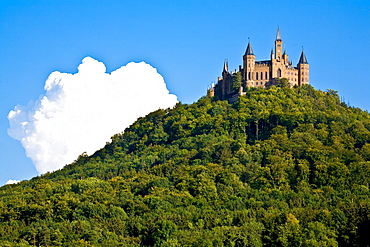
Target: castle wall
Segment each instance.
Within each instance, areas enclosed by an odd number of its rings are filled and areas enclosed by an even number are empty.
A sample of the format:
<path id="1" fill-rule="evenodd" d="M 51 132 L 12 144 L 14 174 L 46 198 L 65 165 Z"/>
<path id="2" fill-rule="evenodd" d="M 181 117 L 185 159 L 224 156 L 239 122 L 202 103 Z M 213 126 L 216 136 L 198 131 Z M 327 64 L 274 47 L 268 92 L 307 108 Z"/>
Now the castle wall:
<path id="1" fill-rule="evenodd" d="M 260 64 L 259 65 L 260 61 L 256 61 L 252 69 L 247 68 L 247 71 L 249 80 L 247 80 L 247 86 L 258 87 L 264 87 L 268 85 L 270 81 L 274 78 L 287 78 L 292 86 L 299 85 L 299 70 L 291 66 L 286 65 L 283 60 L 280 62 L 274 61 L 275 66 L 271 66 L 271 65 L 267 63 Z M 308 82 L 308 72 L 309 71 L 305 70 L 302 76 L 302 80 Z M 277 71 L 280 69 L 280 72 Z"/>
<path id="2" fill-rule="evenodd" d="M 298 69 L 294 68 L 285 68 L 282 72 L 282 76 L 283 78 L 287 78 L 289 81 L 289 82 L 291 85 L 292 86 L 298 85 L 298 76 L 299 72 Z"/>
<path id="3" fill-rule="evenodd" d="M 270 81 L 270 66 L 267 64 L 259 64 L 255 63 L 255 65 L 253 71 L 248 71 L 248 72 L 250 79 L 249 81 L 248 79 L 248 85 L 254 87 L 265 87 L 266 83 Z"/>
<path id="4" fill-rule="evenodd" d="M 307 64 L 301 64 L 299 65 L 299 69 L 298 84 L 300 86 L 305 84 L 309 84 L 309 65 Z"/>

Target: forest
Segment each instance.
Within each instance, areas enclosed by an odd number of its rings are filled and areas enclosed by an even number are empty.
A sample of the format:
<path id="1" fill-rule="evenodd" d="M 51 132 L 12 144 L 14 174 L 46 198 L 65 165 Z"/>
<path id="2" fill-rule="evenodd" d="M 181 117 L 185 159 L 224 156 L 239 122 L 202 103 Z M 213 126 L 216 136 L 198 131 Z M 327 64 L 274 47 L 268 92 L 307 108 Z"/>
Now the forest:
<path id="1" fill-rule="evenodd" d="M 28 181 L 0 187 L 0 246 L 208 246 L 305 246 L 309 247 L 350 246 L 370 246 L 370 114 L 358 108 L 349 106 L 341 101 L 337 92 L 333 90 L 319 91 L 308 85 L 291 88 L 283 85 L 266 88 L 249 88 L 245 95 L 233 104 L 206 96 L 191 104 L 178 103 L 173 109 L 158 110 L 140 118 L 122 133 L 116 134 L 106 146 L 92 155 L 81 154 L 74 162 L 57 171 L 38 176 Z"/>

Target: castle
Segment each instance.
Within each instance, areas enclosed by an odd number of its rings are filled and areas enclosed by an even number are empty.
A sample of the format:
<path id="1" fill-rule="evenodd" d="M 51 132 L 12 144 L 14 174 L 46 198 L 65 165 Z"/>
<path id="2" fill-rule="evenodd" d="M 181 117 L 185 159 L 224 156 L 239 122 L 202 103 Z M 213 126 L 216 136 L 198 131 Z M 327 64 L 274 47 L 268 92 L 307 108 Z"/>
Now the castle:
<path id="1" fill-rule="evenodd" d="M 279 78 L 286 78 L 290 86 L 300 86 L 304 84 L 309 84 L 309 66 L 303 49 L 299 61 L 296 67 L 293 66 L 285 50 L 282 50 L 282 41 L 279 27 L 278 29 L 275 42 L 275 51 L 271 50 L 270 60 L 257 61 L 249 40 L 246 51 L 243 57 L 243 68 L 239 65 L 239 71 L 229 72 L 227 60 L 226 62 L 225 60 L 221 79 L 219 76 L 217 84 L 212 86 L 208 93 L 212 96 L 216 96 L 219 100 L 228 100 L 232 102 L 236 101 L 238 97 L 244 94 L 247 87 L 260 87 L 265 88 L 277 84 Z"/>

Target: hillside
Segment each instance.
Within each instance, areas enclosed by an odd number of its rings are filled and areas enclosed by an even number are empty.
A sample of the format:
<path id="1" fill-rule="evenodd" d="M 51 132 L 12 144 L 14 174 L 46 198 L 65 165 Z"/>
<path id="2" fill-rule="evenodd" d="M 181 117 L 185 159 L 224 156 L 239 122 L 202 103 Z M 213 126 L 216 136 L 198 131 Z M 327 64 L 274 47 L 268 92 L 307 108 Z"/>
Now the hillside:
<path id="1" fill-rule="evenodd" d="M 7 185 L 0 188 L 0 246 L 363 246 L 370 245 L 370 114 L 357 108 L 350 107 L 340 101 L 336 91 L 323 92 L 307 85 L 295 88 L 273 86 L 267 89 L 251 89 L 233 105 L 206 97 L 191 105 L 177 104 L 174 109 L 159 110 L 139 119 L 122 134 L 113 135 L 111 143 L 91 156 L 81 155 L 75 162 L 58 171 L 13 185 Z"/>

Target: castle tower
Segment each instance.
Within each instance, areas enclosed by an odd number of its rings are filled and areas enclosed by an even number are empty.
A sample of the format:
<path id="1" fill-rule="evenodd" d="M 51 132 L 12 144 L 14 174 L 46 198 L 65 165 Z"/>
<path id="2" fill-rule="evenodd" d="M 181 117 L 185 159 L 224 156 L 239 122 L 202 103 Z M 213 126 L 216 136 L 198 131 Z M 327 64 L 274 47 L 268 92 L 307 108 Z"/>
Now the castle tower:
<path id="1" fill-rule="evenodd" d="M 300 59 L 297 65 L 298 69 L 298 85 L 301 86 L 305 84 L 309 84 L 309 65 L 304 52 L 302 48 L 302 52 L 300 58 Z"/>
<path id="2" fill-rule="evenodd" d="M 284 59 L 286 55 L 285 54 L 283 59 L 282 46 L 282 41 L 280 33 L 280 28 L 278 28 L 275 43 L 275 58 L 271 57 L 271 79 L 275 78 L 279 78 L 282 77 L 284 69 L 285 69 Z"/>
<path id="3" fill-rule="evenodd" d="M 247 86 L 248 87 L 253 85 L 252 83 L 254 78 L 253 78 L 255 63 L 256 56 L 254 55 L 252 47 L 249 41 L 248 44 L 248 45 L 245 53 L 243 57 L 243 62 L 244 70 L 243 79 L 245 82 L 245 86 Z"/>
<path id="4" fill-rule="evenodd" d="M 230 93 L 229 76 L 230 78 L 229 72 L 229 68 L 227 59 L 226 61 L 225 59 L 224 63 L 222 75 L 222 83 L 221 88 L 222 96 L 222 100 L 224 100 L 225 95 L 229 93 Z"/>
<path id="5" fill-rule="evenodd" d="M 278 29 L 275 42 L 275 58 L 278 62 L 279 61 L 282 59 L 282 41 L 280 33 L 280 28 L 278 28 Z"/>

